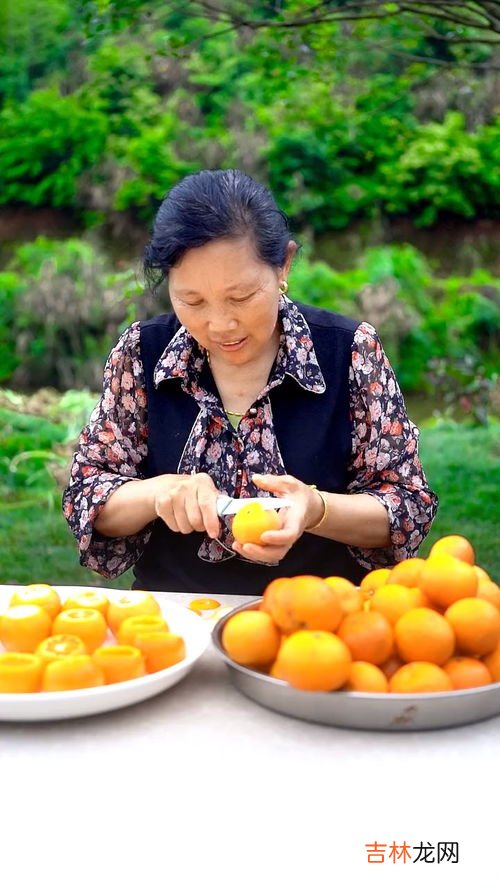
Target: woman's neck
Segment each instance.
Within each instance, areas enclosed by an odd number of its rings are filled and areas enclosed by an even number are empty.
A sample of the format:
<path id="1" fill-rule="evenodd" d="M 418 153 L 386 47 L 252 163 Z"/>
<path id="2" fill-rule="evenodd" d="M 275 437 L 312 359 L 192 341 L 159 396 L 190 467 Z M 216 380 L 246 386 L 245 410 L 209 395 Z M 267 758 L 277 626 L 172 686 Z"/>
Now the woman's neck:
<path id="1" fill-rule="evenodd" d="M 264 350 L 257 358 L 244 364 L 236 365 L 219 357 L 215 358 L 209 355 L 210 368 L 226 411 L 242 414 L 246 412 L 258 396 L 268 381 L 270 372 L 274 363 L 280 342 L 280 332 L 277 327 L 275 333 L 269 343 L 269 347 Z"/>

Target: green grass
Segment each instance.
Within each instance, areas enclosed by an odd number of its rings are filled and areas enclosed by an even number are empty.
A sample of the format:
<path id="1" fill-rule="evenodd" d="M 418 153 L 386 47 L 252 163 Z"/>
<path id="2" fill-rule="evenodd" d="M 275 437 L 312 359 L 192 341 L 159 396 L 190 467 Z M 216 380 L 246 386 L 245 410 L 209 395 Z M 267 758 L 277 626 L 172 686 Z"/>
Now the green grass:
<path id="1" fill-rule="evenodd" d="M 20 583 L 49 582 L 64 585 L 78 585 L 105 586 L 111 588 L 130 588 L 133 578 L 130 570 L 116 580 L 111 581 L 79 565 L 77 545 L 57 504 L 45 503 L 31 499 L 24 504 L 20 496 L 15 507 L 0 508 L 0 583 Z"/>
<path id="2" fill-rule="evenodd" d="M 61 489 L 67 476 L 75 429 L 83 424 L 77 410 L 89 407 L 73 395 L 75 413 L 68 412 L 71 394 L 67 392 L 64 411 L 57 402 L 43 416 L 20 412 L 0 404 L 0 583 L 50 582 L 67 585 L 96 585 L 128 589 L 132 581 L 131 570 L 112 582 L 79 565 L 77 547 L 60 509 Z M 472 428 L 461 425 L 423 427 L 421 433 L 421 456 L 429 482 L 440 498 L 439 511 L 431 531 L 419 553 L 425 557 L 436 538 L 449 533 L 461 533 L 474 544 L 477 561 L 496 581 L 500 579 L 499 529 L 500 525 L 500 423 L 492 422 L 489 426 Z"/>
<path id="3" fill-rule="evenodd" d="M 438 537 L 452 533 L 460 534 L 468 538 L 475 548 L 477 561 L 498 583 L 500 575 L 500 423 L 494 421 L 487 427 L 468 428 L 463 426 L 436 428 L 424 428 L 421 433 L 420 453 L 429 482 L 440 498 L 439 510 L 430 532 L 420 550 L 420 555 L 426 557 L 432 544 Z"/>

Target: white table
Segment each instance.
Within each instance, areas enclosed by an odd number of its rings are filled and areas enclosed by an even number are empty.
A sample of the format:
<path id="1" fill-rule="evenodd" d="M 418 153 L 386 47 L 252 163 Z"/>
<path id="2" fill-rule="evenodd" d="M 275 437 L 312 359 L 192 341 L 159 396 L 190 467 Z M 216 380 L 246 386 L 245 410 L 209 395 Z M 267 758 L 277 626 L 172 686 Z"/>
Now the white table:
<path id="1" fill-rule="evenodd" d="M 0 724 L 0 873 L 7 888 L 40 888 L 128 886 L 260 888 L 396 886 L 499 886 L 498 834 L 500 751 L 500 718 L 449 730 L 414 733 L 358 732 L 301 722 L 267 710 L 242 696 L 231 684 L 228 671 L 210 647 L 186 679 L 162 695 L 132 707 L 89 718 L 53 723 Z M 460 861 L 456 864 L 394 863 L 368 864 L 365 843 L 459 842 Z M 234 606 L 249 599 L 226 595 L 220 602 Z M 192 596 L 167 595 L 172 600 L 188 603 Z"/>

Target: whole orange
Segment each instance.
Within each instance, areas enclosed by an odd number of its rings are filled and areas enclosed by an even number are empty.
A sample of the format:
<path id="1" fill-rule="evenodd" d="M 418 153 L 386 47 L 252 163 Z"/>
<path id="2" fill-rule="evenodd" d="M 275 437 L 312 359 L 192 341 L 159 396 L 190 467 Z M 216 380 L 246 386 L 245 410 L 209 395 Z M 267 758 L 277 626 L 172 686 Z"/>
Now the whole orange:
<path id="1" fill-rule="evenodd" d="M 477 593 L 477 597 L 490 602 L 500 610 L 500 587 L 494 582 L 489 580 L 479 579 Z"/>
<path id="2" fill-rule="evenodd" d="M 337 631 L 337 635 L 349 647 L 353 660 L 365 661 L 378 665 L 387 660 L 393 650 L 394 637 L 392 628 L 388 620 L 383 614 L 373 611 L 348 614 L 344 617 Z"/>
<path id="3" fill-rule="evenodd" d="M 462 657 L 458 656 L 452 658 L 443 665 L 443 669 L 451 679 L 454 689 L 466 689 L 491 684 L 492 678 L 490 673 L 485 663 L 478 659 L 470 657 Z"/>
<path id="4" fill-rule="evenodd" d="M 460 535 L 453 534 L 444 536 L 437 540 L 430 549 L 429 558 L 437 554 L 449 554 L 471 565 L 475 565 L 475 557 L 474 548 L 467 538 Z"/>
<path id="5" fill-rule="evenodd" d="M 235 540 L 241 544 L 250 543 L 262 545 L 262 534 L 268 531 L 281 529 L 282 523 L 277 511 L 272 509 L 268 510 L 264 509 L 260 503 L 251 503 L 243 507 L 237 512 L 232 521 L 232 532 Z"/>
<path id="6" fill-rule="evenodd" d="M 444 616 L 429 608 L 416 608 L 409 611 L 398 620 L 394 628 L 396 647 L 398 653 L 404 661 L 424 661 L 441 665 L 451 658 L 455 649 L 455 634 L 450 624 Z"/>
<path id="7" fill-rule="evenodd" d="M 500 682 L 500 642 L 492 652 L 484 657 L 483 661 L 490 673 L 494 682 Z"/>
<path id="8" fill-rule="evenodd" d="M 401 616 L 415 606 L 415 593 L 406 586 L 396 583 L 392 583 L 378 587 L 374 592 L 370 601 L 370 610 L 376 612 L 382 613 L 393 627 Z"/>
<path id="9" fill-rule="evenodd" d="M 260 609 L 265 611 L 271 615 L 273 606 L 275 607 L 282 606 L 291 584 L 291 577 L 281 577 L 273 580 L 267 585 L 264 591 L 263 598 L 260 604 Z"/>
<path id="10" fill-rule="evenodd" d="M 352 659 L 348 647 L 333 633 L 317 630 L 301 630 L 284 639 L 280 647 L 274 670 L 275 677 L 281 678 L 297 689 L 307 691 L 332 691 L 341 687 L 348 679 Z"/>
<path id="11" fill-rule="evenodd" d="M 240 612 L 230 616 L 223 628 L 221 637 L 222 645 L 229 657 L 241 665 L 252 667 L 265 667 L 270 665 L 275 659 L 281 643 L 281 635 L 271 616 L 262 610 L 250 610 Z"/>
<path id="12" fill-rule="evenodd" d="M 383 671 L 377 666 L 371 663 L 360 661 L 355 661 L 351 665 L 348 679 L 343 689 L 350 691 L 368 692 L 383 693 L 388 692 L 388 680 Z"/>
<path id="13" fill-rule="evenodd" d="M 430 556 L 426 561 L 420 574 L 419 587 L 432 604 L 444 609 L 459 599 L 473 596 L 477 593 L 478 578 L 476 573 L 471 565 L 448 554 L 444 553 Z"/>
<path id="14" fill-rule="evenodd" d="M 320 577 L 309 575 L 290 577 L 286 582 L 275 581 L 276 585 L 272 591 L 267 592 L 268 609 L 275 623 L 281 631 L 287 634 L 303 629 L 316 629 L 333 632 L 337 629 L 343 616 L 341 605 L 337 592 Z"/>
<path id="15" fill-rule="evenodd" d="M 389 692 L 394 693 L 420 693 L 453 691 L 452 681 L 443 668 L 433 663 L 416 661 L 405 664 L 389 679 Z"/>
<path id="16" fill-rule="evenodd" d="M 356 586 L 348 580 L 342 577 L 334 576 L 325 577 L 325 583 L 331 587 L 336 593 L 338 597 L 343 615 L 350 613 L 358 612 L 363 609 L 364 600 L 364 596 L 360 588 Z"/>
<path id="17" fill-rule="evenodd" d="M 387 582 L 391 584 L 395 583 L 410 587 L 418 587 L 420 575 L 426 559 L 418 557 L 413 557 L 397 563 L 392 569 Z"/>
<path id="18" fill-rule="evenodd" d="M 481 657 L 493 652 L 500 640 L 500 614 L 498 610 L 491 602 L 476 597 L 457 601 L 446 610 L 444 616 L 451 626 L 455 634 L 458 648 L 462 653 Z"/>
<path id="19" fill-rule="evenodd" d="M 365 575 L 360 584 L 360 588 L 363 594 L 365 600 L 371 597 L 374 591 L 380 586 L 388 582 L 392 568 L 379 568 L 371 571 Z"/>

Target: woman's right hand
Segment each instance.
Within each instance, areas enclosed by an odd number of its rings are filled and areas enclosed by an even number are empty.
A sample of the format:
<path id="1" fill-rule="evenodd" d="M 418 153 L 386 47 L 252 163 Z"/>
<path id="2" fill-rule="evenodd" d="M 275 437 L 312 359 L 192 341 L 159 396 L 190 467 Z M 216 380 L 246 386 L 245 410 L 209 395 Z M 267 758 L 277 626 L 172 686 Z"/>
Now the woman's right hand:
<path id="1" fill-rule="evenodd" d="M 204 472 L 191 475 L 161 476 L 151 480 L 155 485 L 154 507 L 157 516 L 161 518 L 172 531 L 188 534 L 194 531 L 205 532 L 214 540 L 219 536 L 220 528 L 220 522 L 216 510 L 216 499 L 220 493 L 215 486 L 210 476 Z"/>

